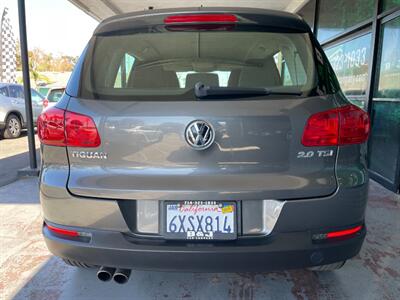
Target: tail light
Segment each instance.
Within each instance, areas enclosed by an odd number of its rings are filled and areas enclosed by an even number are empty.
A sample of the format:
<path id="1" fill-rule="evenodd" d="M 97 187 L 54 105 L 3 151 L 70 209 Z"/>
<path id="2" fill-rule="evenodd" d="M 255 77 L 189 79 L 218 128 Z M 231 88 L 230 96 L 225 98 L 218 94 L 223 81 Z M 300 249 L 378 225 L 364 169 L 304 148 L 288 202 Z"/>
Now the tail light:
<path id="1" fill-rule="evenodd" d="M 82 242 L 88 242 L 90 241 L 92 236 L 91 233 L 67 229 L 45 223 L 44 224 L 44 228 L 46 228 L 53 234 L 54 234 L 60 238 L 63 238 L 70 239 Z"/>
<path id="2" fill-rule="evenodd" d="M 164 19 L 164 23 L 166 24 L 187 23 L 236 23 L 238 20 L 236 16 L 231 14 L 186 14 L 184 15 L 177 15 L 169 16 Z"/>
<path id="3" fill-rule="evenodd" d="M 54 107 L 51 107 L 43 112 L 39 117 L 37 122 L 38 134 L 41 143 L 46 145 L 76 147 L 98 147 L 101 143 L 99 134 L 95 124 L 92 118 L 88 116 L 68 111 Z"/>
<path id="4" fill-rule="evenodd" d="M 347 229 L 337 231 L 333 231 L 325 233 L 314 234 L 312 237 L 312 239 L 316 241 L 320 240 L 324 240 L 338 238 L 350 237 L 350 236 L 358 234 L 363 228 L 363 225 L 357 225 L 359 226 L 349 228 Z"/>
<path id="5" fill-rule="evenodd" d="M 54 233 L 61 235 L 73 237 L 77 237 L 79 236 L 79 232 L 76 231 L 59 228 L 48 224 L 46 224 L 47 228 Z"/>
<path id="6" fill-rule="evenodd" d="M 360 224 L 359 226 L 352 228 L 339 231 L 329 232 L 326 235 L 327 238 L 336 238 L 345 236 L 352 235 L 360 231 L 361 231 L 362 227 Z"/>
<path id="7" fill-rule="evenodd" d="M 47 145 L 58 146 L 66 146 L 66 142 L 64 126 L 65 121 L 64 118 L 65 111 L 54 107 L 51 107 L 40 114 L 37 121 L 37 129 L 39 138 L 42 143 Z"/>
<path id="8" fill-rule="evenodd" d="M 96 126 L 93 120 L 89 117 L 84 115 L 71 112 L 67 111 L 65 114 L 65 130 L 66 136 L 67 146 L 74 147 L 97 147 L 101 144 L 100 137 L 97 130 Z"/>
<path id="9" fill-rule="evenodd" d="M 340 120 L 339 133 L 339 145 L 353 144 L 357 144 L 365 142 L 368 139 L 370 127 L 369 117 L 367 113 L 361 109 L 353 105 L 349 105 L 338 109 L 339 113 Z"/>
<path id="10" fill-rule="evenodd" d="M 184 24 L 168 25 L 167 24 L 166 29 L 170 31 L 226 31 L 233 30 L 235 25 L 233 24 L 214 24 L 210 23 L 208 24 Z"/>
<path id="11" fill-rule="evenodd" d="M 302 143 L 305 146 L 333 146 L 340 145 L 359 144 L 365 142 L 368 138 L 370 127 L 369 118 L 366 112 L 354 105 L 346 105 L 346 106 L 318 113 L 309 117 L 303 134 Z"/>
<path id="12" fill-rule="evenodd" d="M 48 99 L 44 99 L 42 103 L 43 107 L 43 108 L 47 108 L 48 104 L 49 104 L 49 100 Z"/>

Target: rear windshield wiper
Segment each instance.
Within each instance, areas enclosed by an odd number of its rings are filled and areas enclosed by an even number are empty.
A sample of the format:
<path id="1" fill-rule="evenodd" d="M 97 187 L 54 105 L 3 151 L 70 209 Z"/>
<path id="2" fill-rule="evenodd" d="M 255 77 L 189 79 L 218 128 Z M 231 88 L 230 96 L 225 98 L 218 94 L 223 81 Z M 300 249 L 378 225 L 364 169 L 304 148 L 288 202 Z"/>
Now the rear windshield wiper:
<path id="1" fill-rule="evenodd" d="M 300 96 L 302 93 L 299 91 L 276 91 L 266 88 L 227 87 L 216 87 L 208 86 L 200 82 L 195 84 L 194 90 L 196 97 L 201 99 L 208 98 L 236 98 L 257 96 L 268 95 L 291 95 Z"/>

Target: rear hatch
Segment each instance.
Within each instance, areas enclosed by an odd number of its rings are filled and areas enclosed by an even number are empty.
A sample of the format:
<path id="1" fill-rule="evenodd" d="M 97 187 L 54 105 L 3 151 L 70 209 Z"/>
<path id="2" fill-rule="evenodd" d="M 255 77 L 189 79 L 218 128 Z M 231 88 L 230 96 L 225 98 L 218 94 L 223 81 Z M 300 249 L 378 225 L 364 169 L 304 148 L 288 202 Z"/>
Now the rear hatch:
<path id="1" fill-rule="evenodd" d="M 141 30 L 98 34 L 90 42 L 84 64 L 79 97 L 70 98 L 67 111 L 88 116 L 94 121 L 100 138 L 100 145 L 95 147 L 67 147 L 70 166 L 68 188 L 74 195 L 115 199 L 201 200 L 232 200 L 287 199 L 318 197 L 332 194 L 337 186 L 335 175 L 336 146 L 306 147 L 302 144 L 303 132 L 308 119 L 313 114 L 335 108 L 334 97 L 317 94 L 318 84 L 313 48 L 308 33 L 236 25 L 230 28 L 178 25 L 173 28 L 159 25 L 159 31 Z M 207 149 L 198 149 L 191 144 L 189 126 L 194 121 L 199 121 L 212 131 L 212 142 Z M 200 85 L 209 92 L 199 98 L 197 93 Z"/>

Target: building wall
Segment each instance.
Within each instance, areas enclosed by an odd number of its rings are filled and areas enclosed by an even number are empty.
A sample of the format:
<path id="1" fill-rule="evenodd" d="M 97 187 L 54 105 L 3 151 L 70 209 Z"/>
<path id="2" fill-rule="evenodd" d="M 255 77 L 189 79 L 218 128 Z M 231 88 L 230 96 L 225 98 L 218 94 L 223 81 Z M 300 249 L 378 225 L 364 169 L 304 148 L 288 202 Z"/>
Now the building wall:
<path id="1" fill-rule="evenodd" d="M 372 128 L 369 143 L 369 166 L 371 177 L 394 191 L 399 191 L 400 181 L 400 0 L 309 0 L 298 12 L 308 23 L 324 49 L 336 73 L 342 89 L 350 101 L 362 108 L 370 113 Z"/>
<path id="2" fill-rule="evenodd" d="M 0 10 L 0 73 L 0 82 L 16 83 L 16 44 L 11 24 L 8 16 L 8 12 L 7 8 L 2 9 L 4 10 Z"/>

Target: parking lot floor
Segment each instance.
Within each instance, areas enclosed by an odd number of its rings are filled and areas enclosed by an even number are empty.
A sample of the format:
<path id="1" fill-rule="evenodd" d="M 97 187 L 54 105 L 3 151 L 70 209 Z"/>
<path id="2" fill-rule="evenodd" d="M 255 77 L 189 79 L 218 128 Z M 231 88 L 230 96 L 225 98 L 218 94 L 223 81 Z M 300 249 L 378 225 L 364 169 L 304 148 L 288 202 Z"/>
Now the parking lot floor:
<path id="1" fill-rule="evenodd" d="M 20 137 L 16 139 L 0 139 L 0 187 L 8 184 L 18 179 L 18 170 L 23 169 L 29 165 L 28 138 L 25 130 Z M 35 135 L 36 153 L 38 165 L 40 164 L 40 155 L 39 150 L 40 144 L 37 135 Z"/>
<path id="2" fill-rule="evenodd" d="M 83 270 L 67 266 L 59 259 L 52 256 L 48 251 L 41 236 L 41 226 L 42 222 L 38 196 L 37 178 L 18 180 L 0 188 L 0 299 L 36 299 L 40 300 L 71 299 L 255 299 L 400 299 L 400 196 L 390 192 L 371 180 L 367 217 L 368 234 L 360 254 L 345 265 L 341 270 L 325 273 L 316 273 L 304 270 L 252 274 L 244 273 L 233 273 L 223 274 L 134 271 L 128 283 L 122 286 L 112 282 L 103 283 L 97 280 L 95 269 Z"/>

